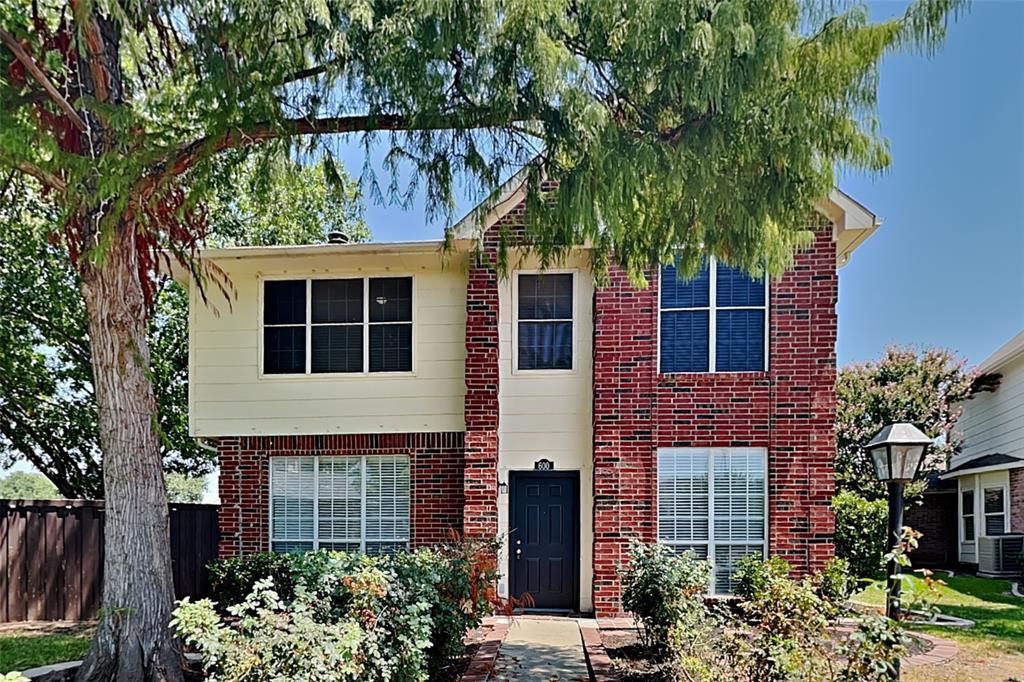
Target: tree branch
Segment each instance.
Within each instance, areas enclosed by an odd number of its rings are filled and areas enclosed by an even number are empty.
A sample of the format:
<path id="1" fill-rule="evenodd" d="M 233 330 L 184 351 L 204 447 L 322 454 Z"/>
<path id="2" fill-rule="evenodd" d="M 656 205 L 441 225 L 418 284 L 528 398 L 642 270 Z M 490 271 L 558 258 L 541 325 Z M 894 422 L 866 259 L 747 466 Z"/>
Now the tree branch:
<path id="1" fill-rule="evenodd" d="M 360 115 L 311 119 L 289 119 L 276 123 L 259 123 L 234 129 L 222 135 L 205 137 L 181 146 L 164 167 L 164 176 L 176 176 L 185 172 L 205 156 L 229 149 L 250 146 L 266 141 L 296 135 L 353 133 L 351 132 L 476 129 L 493 128 L 524 121 L 529 118 L 515 112 L 502 112 L 487 108 L 465 110 L 454 114 L 440 114 L 416 116 L 390 115 Z"/>
<path id="2" fill-rule="evenodd" d="M 0 151 L 0 162 L 6 163 L 10 166 L 22 172 L 35 178 L 46 186 L 59 191 L 64 191 L 67 186 L 64 180 L 57 176 L 27 161 L 16 159 L 9 156 Z"/>
<path id="3" fill-rule="evenodd" d="M 86 123 L 65 98 L 61 94 L 31 56 L 18 42 L 12 34 L 0 27 L 0 41 L 7 46 L 18 60 L 42 87 L 53 101 L 80 131 L 85 131 L 89 128 Z"/>

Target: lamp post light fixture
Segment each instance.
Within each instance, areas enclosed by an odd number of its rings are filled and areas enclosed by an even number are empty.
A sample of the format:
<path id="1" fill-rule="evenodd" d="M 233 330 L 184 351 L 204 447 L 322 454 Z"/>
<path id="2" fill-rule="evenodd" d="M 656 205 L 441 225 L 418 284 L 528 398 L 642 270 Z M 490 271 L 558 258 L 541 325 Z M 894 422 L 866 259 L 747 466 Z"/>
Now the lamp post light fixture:
<path id="1" fill-rule="evenodd" d="M 896 423 L 885 426 L 865 447 L 873 462 L 876 478 L 888 486 L 889 539 L 895 550 L 901 541 L 903 530 L 904 496 L 905 485 L 916 477 L 924 460 L 925 451 L 932 440 L 915 426 L 908 423 Z M 887 588 L 886 615 L 891 619 L 898 621 L 900 616 L 901 566 L 894 556 L 887 564 Z M 895 679 L 899 679 L 899 660 L 896 661 Z"/>

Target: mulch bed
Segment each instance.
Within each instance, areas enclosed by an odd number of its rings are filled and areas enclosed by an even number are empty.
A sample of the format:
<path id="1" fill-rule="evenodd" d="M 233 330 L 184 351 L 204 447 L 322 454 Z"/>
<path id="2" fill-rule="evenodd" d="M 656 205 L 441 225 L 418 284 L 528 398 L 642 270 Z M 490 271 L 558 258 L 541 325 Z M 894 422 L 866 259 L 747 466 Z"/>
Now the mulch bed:
<path id="1" fill-rule="evenodd" d="M 601 627 L 601 640 L 611 660 L 615 672 L 623 682 L 669 682 L 675 680 L 668 663 L 659 663 L 650 659 L 647 651 L 640 643 L 637 631 L 632 628 L 609 628 Z M 907 657 L 926 654 L 936 646 L 934 642 L 917 637 L 912 633 L 907 633 L 909 638 Z M 839 629 L 836 635 L 843 636 L 849 629 Z"/>

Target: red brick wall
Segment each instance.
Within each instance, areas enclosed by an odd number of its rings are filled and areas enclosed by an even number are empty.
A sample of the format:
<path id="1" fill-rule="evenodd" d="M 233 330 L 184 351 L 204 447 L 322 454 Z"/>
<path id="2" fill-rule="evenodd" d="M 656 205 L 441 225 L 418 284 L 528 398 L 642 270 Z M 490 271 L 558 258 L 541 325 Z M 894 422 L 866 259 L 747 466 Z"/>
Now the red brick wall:
<path id="1" fill-rule="evenodd" d="M 611 272 L 611 285 L 595 292 L 594 466 L 595 491 L 594 602 L 598 615 L 620 612 L 618 569 L 624 564 L 630 539 L 656 540 L 656 448 L 749 446 L 769 448 L 769 552 L 789 560 L 800 573 L 817 568 L 833 555 L 831 499 L 833 493 L 835 344 L 838 280 L 831 229 L 821 229 L 812 246 L 797 256 L 793 269 L 770 284 L 769 372 L 659 376 L 657 372 L 657 323 L 658 281 L 654 276 L 648 290 L 634 290 L 621 270 Z"/>
<path id="2" fill-rule="evenodd" d="M 1018 468 L 1009 470 L 1009 494 L 1010 516 L 1010 531 L 1013 533 L 1024 533 L 1024 469 Z"/>
<path id="3" fill-rule="evenodd" d="M 462 433 L 406 433 L 402 434 L 380 434 L 220 438 L 218 447 L 220 462 L 219 489 L 221 504 L 219 515 L 220 541 L 219 552 L 223 557 L 269 550 L 269 457 L 276 456 L 322 455 L 329 456 L 389 455 L 406 454 L 411 458 L 411 544 L 416 547 L 444 541 L 450 529 L 461 531 L 463 502 L 462 483 L 464 464 L 464 439 Z"/>

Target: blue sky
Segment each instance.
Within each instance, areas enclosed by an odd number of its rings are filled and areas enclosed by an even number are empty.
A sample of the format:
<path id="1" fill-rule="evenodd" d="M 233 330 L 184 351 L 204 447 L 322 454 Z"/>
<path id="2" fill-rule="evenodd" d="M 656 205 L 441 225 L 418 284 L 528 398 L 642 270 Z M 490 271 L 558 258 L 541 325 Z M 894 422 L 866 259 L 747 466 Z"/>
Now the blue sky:
<path id="1" fill-rule="evenodd" d="M 949 346 L 976 364 L 1024 327 L 1024 0 L 977 0 L 970 12 L 951 25 L 946 45 L 937 56 L 903 55 L 889 58 L 882 66 L 880 86 L 880 116 L 884 133 L 890 141 L 894 164 L 881 177 L 844 176 L 841 187 L 886 221 L 880 230 L 855 253 L 851 262 L 841 270 L 840 285 L 838 361 L 842 364 L 876 358 L 888 343 Z M 410 209 L 370 205 L 366 214 L 376 241 L 439 239 L 443 225 L 425 223 L 422 198 Z M 363 163 L 363 150 L 354 144 L 341 154 L 351 173 L 359 174 Z M 880 19 L 903 11 L 905 1 L 873 2 L 872 15 Z M 472 203 L 463 200 L 458 208 L 467 210 Z"/>

